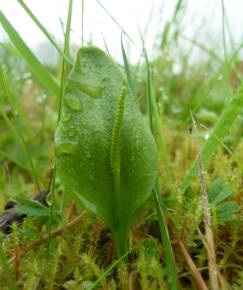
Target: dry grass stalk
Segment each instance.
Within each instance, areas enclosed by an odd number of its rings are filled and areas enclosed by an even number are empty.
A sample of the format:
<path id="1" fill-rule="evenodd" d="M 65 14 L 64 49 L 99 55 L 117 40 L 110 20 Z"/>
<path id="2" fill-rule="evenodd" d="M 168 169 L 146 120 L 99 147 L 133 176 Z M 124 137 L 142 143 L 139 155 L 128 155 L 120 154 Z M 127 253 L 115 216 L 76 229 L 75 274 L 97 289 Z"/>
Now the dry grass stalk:
<path id="1" fill-rule="evenodd" d="M 219 278 L 217 265 L 216 258 L 214 240 L 213 231 L 211 225 L 211 214 L 208 199 L 208 195 L 206 185 L 205 173 L 203 161 L 200 149 L 199 135 L 195 119 L 191 113 L 192 118 L 193 122 L 193 127 L 195 131 L 196 135 L 196 139 L 197 155 L 199 170 L 200 185 L 202 196 L 203 202 L 204 216 L 205 232 L 207 247 L 208 263 L 209 269 L 209 273 L 210 285 L 212 290 L 218 290 L 220 289 L 219 284 Z"/>
<path id="2" fill-rule="evenodd" d="M 192 275 L 194 278 L 196 283 L 199 290 L 208 290 L 208 288 L 206 284 L 196 266 L 188 252 L 182 240 L 180 239 L 178 239 L 178 245 L 179 245 L 184 256 L 191 271 Z"/>

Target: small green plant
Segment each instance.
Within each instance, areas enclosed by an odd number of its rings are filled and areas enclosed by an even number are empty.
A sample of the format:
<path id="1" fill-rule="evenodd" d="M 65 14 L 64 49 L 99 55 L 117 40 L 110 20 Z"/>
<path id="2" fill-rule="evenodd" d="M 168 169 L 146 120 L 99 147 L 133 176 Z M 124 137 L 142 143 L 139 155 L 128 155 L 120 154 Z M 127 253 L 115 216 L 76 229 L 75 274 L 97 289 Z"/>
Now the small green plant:
<path id="1" fill-rule="evenodd" d="M 72 194 L 83 206 L 103 219 L 112 231 L 116 242 L 117 253 L 119 257 L 126 253 L 128 246 L 128 234 L 134 218 L 138 210 L 150 195 L 157 176 L 157 154 L 154 139 L 139 110 L 135 98 L 130 89 L 125 77 L 113 60 L 98 48 L 90 46 L 79 50 L 75 64 L 68 80 L 64 95 L 64 102 L 61 120 L 56 132 L 55 144 L 56 164 L 59 176 L 67 194 Z"/>
<path id="2" fill-rule="evenodd" d="M 230 221 L 234 220 L 236 218 L 236 214 L 240 209 L 236 202 L 234 201 L 224 201 L 231 196 L 233 195 L 232 190 L 228 184 L 227 184 L 222 176 L 214 181 L 209 189 L 208 193 L 210 206 L 211 206 L 214 219 L 215 223 L 218 224 L 223 224 Z"/>

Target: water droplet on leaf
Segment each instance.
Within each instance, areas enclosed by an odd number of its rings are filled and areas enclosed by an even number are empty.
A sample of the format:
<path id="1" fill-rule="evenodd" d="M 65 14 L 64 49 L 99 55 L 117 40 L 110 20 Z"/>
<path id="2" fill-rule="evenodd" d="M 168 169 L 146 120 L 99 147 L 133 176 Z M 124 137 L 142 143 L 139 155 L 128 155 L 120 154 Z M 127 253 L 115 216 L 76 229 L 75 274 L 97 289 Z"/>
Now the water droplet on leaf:
<path id="1" fill-rule="evenodd" d="M 62 121 L 66 122 L 70 119 L 71 115 L 67 113 L 65 113 L 64 115 L 63 113 L 62 120 Z"/>
<path id="2" fill-rule="evenodd" d="M 85 83 L 80 81 L 79 77 L 75 76 L 70 80 L 72 84 L 73 84 L 77 87 L 83 92 L 91 97 L 96 98 L 101 98 L 104 87 L 103 85 L 99 85 L 90 83 Z"/>
<path id="3" fill-rule="evenodd" d="M 67 155 L 71 154 L 75 152 L 77 147 L 77 144 L 73 142 L 74 143 L 65 143 L 57 144 L 55 150 L 56 155 L 60 155 L 59 156 L 64 154 L 64 155 L 68 154 Z"/>
<path id="4" fill-rule="evenodd" d="M 73 95 L 69 94 L 68 93 L 65 97 L 65 104 L 72 110 L 78 112 L 82 111 L 82 104 L 78 96 Z"/>

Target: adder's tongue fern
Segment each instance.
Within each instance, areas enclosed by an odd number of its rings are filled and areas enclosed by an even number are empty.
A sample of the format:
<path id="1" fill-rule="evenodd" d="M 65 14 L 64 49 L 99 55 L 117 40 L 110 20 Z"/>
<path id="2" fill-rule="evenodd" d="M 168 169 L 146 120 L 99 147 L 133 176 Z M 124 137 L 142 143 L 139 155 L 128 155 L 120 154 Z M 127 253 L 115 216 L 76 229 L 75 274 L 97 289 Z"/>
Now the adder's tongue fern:
<path id="1" fill-rule="evenodd" d="M 62 118 L 57 129 L 55 141 L 56 145 L 56 162 L 57 170 L 66 193 L 74 196 L 83 206 L 103 219 L 113 233 L 116 242 L 117 254 L 121 257 L 128 249 L 128 234 L 134 218 L 138 210 L 150 195 L 157 175 L 157 153 L 154 139 L 137 106 L 136 100 L 130 90 L 125 77 L 113 60 L 98 48 L 90 46 L 79 49 L 74 67 L 68 80 L 64 95 L 64 101 Z"/>
<path id="2" fill-rule="evenodd" d="M 123 116 L 124 110 L 126 91 L 125 82 L 123 82 L 120 95 L 119 96 L 117 104 L 117 110 L 116 112 L 114 124 L 112 129 L 112 133 L 111 154 L 111 166 L 112 172 L 114 175 L 114 187 L 115 195 L 118 199 L 119 198 L 120 186 L 120 134 Z"/>

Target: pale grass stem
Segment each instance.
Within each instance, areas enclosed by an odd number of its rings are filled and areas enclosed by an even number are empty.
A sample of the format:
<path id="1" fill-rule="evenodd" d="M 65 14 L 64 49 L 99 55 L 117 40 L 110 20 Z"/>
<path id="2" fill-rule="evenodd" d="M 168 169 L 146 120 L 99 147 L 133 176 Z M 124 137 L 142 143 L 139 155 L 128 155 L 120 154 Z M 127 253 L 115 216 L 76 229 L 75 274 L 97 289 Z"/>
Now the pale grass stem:
<path id="1" fill-rule="evenodd" d="M 193 123 L 193 127 L 195 131 L 196 137 L 196 147 L 199 170 L 200 187 L 202 196 L 204 215 L 205 235 L 207 247 L 208 263 L 209 269 L 209 273 L 210 285 L 212 290 L 220 290 L 219 283 L 219 277 L 217 264 L 216 259 L 215 246 L 214 241 L 214 237 L 212 228 L 211 223 L 211 213 L 208 200 L 208 196 L 206 184 L 206 173 L 205 173 L 203 161 L 200 149 L 200 144 L 198 131 L 196 122 L 193 116 L 192 112 L 191 111 L 191 116 Z"/>

